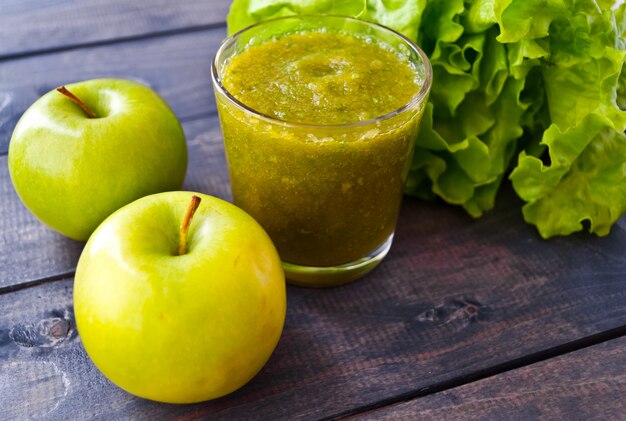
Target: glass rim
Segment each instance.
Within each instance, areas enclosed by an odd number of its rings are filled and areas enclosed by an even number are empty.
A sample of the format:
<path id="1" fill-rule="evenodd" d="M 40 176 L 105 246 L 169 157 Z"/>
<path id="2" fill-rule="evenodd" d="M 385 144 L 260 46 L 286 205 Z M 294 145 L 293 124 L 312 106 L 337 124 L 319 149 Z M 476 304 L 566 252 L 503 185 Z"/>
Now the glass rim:
<path id="1" fill-rule="evenodd" d="M 211 65 L 211 76 L 216 89 L 238 107 L 260 119 L 271 123 L 289 127 L 310 128 L 340 128 L 365 126 L 392 118 L 416 107 L 423 102 L 429 93 L 432 81 L 432 66 L 426 54 L 416 43 L 397 31 L 381 24 L 347 16 L 328 14 L 300 14 L 280 17 L 261 21 L 243 28 L 227 38 L 222 42 L 215 55 Z M 424 66 L 424 73 L 423 82 L 419 87 L 418 92 L 406 103 L 400 107 L 383 115 L 359 121 L 336 124 L 322 124 L 294 122 L 277 118 L 261 112 L 243 103 L 232 95 L 222 83 L 219 73 L 217 61 L 225 49 L 233 43 L 242 34 L 254 28 L 273 22 L 282 20 L 304 18 L 328 18 L 337 18 L 352 21 L 379 28 L 389 32 L 401 39 L 420 59 Z"/>

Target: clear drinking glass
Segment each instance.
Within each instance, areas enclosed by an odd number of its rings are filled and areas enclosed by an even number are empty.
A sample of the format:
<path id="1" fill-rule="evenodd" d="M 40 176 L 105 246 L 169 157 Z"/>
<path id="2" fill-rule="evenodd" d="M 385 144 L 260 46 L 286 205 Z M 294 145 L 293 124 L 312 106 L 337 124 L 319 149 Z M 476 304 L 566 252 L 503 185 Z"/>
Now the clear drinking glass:
<path id="1" fill-rule="evenodd" d="M 226 39 L 219 49 L 213 62 L 212 75 L 235 204 L 249 213 L 264 227 L 278 249 L 288 281 L 303 286 L 324 286 L 337 285 L 357 279 L 371 270 L 385 257 L 391 246 L 403 193 L 403 187 L 411 162 L 414 143 L 431 86 L 431 66 L 423 51 L 407 38 L 386 27 L 356 19 L 337 16 L 307 15 L 280 18 L 253 25 Z M 416 74 L 419 90 L 408 103 L 389 113 L 372 119 L 339 125 L 305 124 L 281 120 L 252 109 L 229 93 L 222 83 L 223 72 L 230 59 L 246 49 L 284 34 L 319 30 L 332 31 L 373 39 L 384 44 L 408 60 Z"/>

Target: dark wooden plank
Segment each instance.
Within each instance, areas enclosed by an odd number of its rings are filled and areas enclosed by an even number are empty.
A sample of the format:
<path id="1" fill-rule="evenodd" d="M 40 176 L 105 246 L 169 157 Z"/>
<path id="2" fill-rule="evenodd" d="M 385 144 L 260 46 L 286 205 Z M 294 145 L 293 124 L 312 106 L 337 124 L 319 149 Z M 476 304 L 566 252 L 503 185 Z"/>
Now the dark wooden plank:
<path id="1" fill-rule="evenodd" d="M 361 420 L 435 419 L 458 420 L 474 420 L 497 419 L 524 420 L 546 419 L 561 420 L 623 420 L 626 412 L 626 339 L 623 337 L 476 382 L 404 403 L 390 406 L 354 417 Z"/>
<path id="2" fill-rule="evenodd" d="M 15 287 L 25 283 L 44 278 L 53 278 L 73 272 L 84 244 L 66 238 L 48 229 L 42 224 L 23 206 L 14 190 L 8 173 L 7 156 L 0 156 L 0 234 L 0 290 Z M 228 175 L 225 168 L 219 123 L 216 116 L 184 124 L 189 150 L 189 170 L 184 188 L 200 190 L 224 198 L 229 199 Z"/>
<path id="3" fill-rule="evenodd" d="M 289 288 L 289 310 L 286 330 L 274 357 L 260 375 L 241 391 L 215 402 L 189 406 L 160 405 L 129 396 L 105 380 L 88 360 L 73 327 L 70 278 L 0 295 L 0 419 L 31 417 L 49 419 L 192 419 L 210 416 L 227 419 L 286 419 L 334 416 L 493 367 L 499 364 L 626 324 L 624 273 L 626 269 L 626 227 L 623 220 L 607 240 L 578 236 L 544 242 L 520 219 L 520 203 L 506 190 L 497 211 L 474 223 L 462 211 L 437 203 L 424 204 L 408 199 L 403 207 L 396 244 L 386 262 L 369 277 L 349 286 L 323 291 Z M 41 94 L 61 83 L 102 76 L 130 77 L 143 80 L 161 92 L 181 118 L 188 121 L 214 111 L 209 74 L 210 56 L 225 33 L 222 28 L 54 53 L 5 61 L 0 67 L 0 152 L 5 151 L 9 135 L 21 112 Z M 8 180 L 5 156 L 0 162 L 0 293 L 41 278 L 53 279 L 73 271 L 81 246 L 48 231 L 28 215 L 15 196 Z M 216 118 L 206 118 L 184 125 L 190 142 L 190 170 L 185 187 L 228 198 L 227 176 Z M 120 34 L 120 25 L 113 25 L 116 33 L 111 37 L 136 35 Z"/>
<path id="4" fill-rule="evenodd" d="M 159 92 L 170 105 L 178 117 L 184 120 L 201 115 L 206 115 L 215 111 L 215 105 L 210 75 L 211 59 L 225 35 L 225 28 L 221 27 L 209 30 L 165 37 L 160 37 L 89 48 L 83 48 L 50 54 L 6 61 L 0 65 L 0 155 L 6 153 L 11 134 L 20 116 L 40 96 L 59 85 L 100 77 L 118 77 L 139 80 Z"/>
<path id="5" fill-rule="evenodd" d="M 241 391 L 218 401 L 189 406 L 160 405 L 128 396 L 105 381 L 86 358 L 77 337 L 47 349 L 18 347 L 7 333 L 16 323 L 38 325 L 40 318 L 66 310 L 70 304 L 70 282 L 55 282 L 0 295 L 0 327 L 5 333 L 0 350 L 5 365 L 53 362 L 71 386 L 55 408 L 53 418 L 68 419 L 97 417 L 139 419 L 191 419 L 213 416 L 220 418 L 270 419 L 316 418 L 346 414 L 384 400 L 389 400 L 494 367 L 518 358 L 626 325 L 626 285 L 624 274 L 626 270 L 626 232 L 618 226 L 610 237 L 599 239 L 583 235 L 543 242 L 521 219 L 519 205 L 507 188 L 496 211 L 474 222 L 461 210 L 438 203 L 422 203 L 408 198 L 403 206 L 395 244 L 385 262 L 367 278 L 344 287 L 322 290 L 289 287 L 287 324 L 277 351 L 264 371 Z M 202 119 L 189 126 L 192 163 L 186 187 L 227 197 L 227 173 L 215 120 Z M 27 395 L 27 401 L 36 407 L 50 401 L 50 394 L 40 397 Z"/>
<path id="6" fill-rule="evenodd" d="M 231 0 L 215 0 L 205 1 L 183 0 L 174 1 L 164 0 L 146 0 L 138 1 L 116 0 L 94 0 L 86 2 L 75 0 L 51 1 L 17 0 L 2 0 L 0 7 L 0 58 L 8 56 L 65 48 L 72 46 L 111 41 L 116 39 L 142 36 L 200 27 L 224 22 Z"/>

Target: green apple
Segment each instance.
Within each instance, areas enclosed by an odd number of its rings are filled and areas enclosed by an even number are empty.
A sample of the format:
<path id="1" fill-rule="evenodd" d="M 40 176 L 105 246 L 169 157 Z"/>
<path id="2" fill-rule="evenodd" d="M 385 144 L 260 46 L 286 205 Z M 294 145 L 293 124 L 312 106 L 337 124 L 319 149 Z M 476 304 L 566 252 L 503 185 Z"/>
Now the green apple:
<path id="1" fill-rule="evenodd" d="M 186 142 L 180 124 L 167 104 L 151 89 L 134 81 L 115 79 L 96 79 L 68 85 L 48 93 L 36 101 L 23 115 L 16 126 L 9 145 L 8 160 L 10 175 L 18 195 L 29 210 L 39 219 L 53 229 L 69 237 L 84 241 L 107 216 L 122 206 L 148 194 L 180 189 L 184 180 L 187 164 Z"/>
<path id="2" fill-rule="evenodd" d="M 239 388 L 249 381 L 266 363 L 278 342 L 284 324 L 286 309 L 285 281 L 280 259 L 270 238 L 254 219 L 232 204 L 210 196 L 187 192 L 167 192 L 144 197 L 115 212 L 100 225 L 88 241 L 78 263 L 74 288 L 74 308 L 78 331 L 87 352 L 95 364 L 111 381 L 132 394 L 152 400 L 173 403 L 192 403 L 220 397 Z M 193 208 L 188 206 L 194 194 L 202 200 L 192 220 Z"/>

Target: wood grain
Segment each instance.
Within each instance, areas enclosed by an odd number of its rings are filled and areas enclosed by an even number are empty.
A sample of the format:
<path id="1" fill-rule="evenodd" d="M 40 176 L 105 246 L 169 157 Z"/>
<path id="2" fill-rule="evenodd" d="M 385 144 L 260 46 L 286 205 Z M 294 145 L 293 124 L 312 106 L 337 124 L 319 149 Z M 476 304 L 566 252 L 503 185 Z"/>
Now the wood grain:
<path id="1" fill-rule="evenodd" d="M 433 420 L 437 419 L 456 420 L 474 420 L 497 419 L 522 420 L 548 419 L 557 420 L 623 420 L 626 412 L 626 338 L 622 337 L 568 354 L 463 386 L 400 404 L 390 406 L 353 418 L 361 420 Z"/>
<path id="2" fill-rule="evenodd" d="M 137 80 L 155 89 L 170 105 L 177 116 L 184 121 L 214 112 L 215 106 L 210 74 L 211 60 L 220 43 L 225 36 L 225 28 L 221 27 L 209 30 L 173 36 L 153 38 L 89 48 L 83 48 L 56 53 L 6 61 L 0 65 L 0 155 L 6 154 L 10 137 L 19 118 L 28 107 L 42 95 L 60 85 L 101 77 L 117 77 Z"/>
<path id="3" fill-rule="evenodd" d="M 14 288 L 20 285 L 43 279 L 55 278 L 73 273 L 84 243 L 68 239 L 44 226 L 22 204 L 11 184 L 5 155 L 0 157 L 0 251 L 0 290 Z M 217 116 L 183 124 L 188 143 L 189 153 L 189 168 L 184 188 L 190 190 L 199 190 L 225 199 L 229 198 L 228 176 L 224 160 L 220 129 Z"/>
<path id="4" fill-rule="evenodd" d="M 231 0 L 215 0 L 205 1 L 183 0 L 174 1 L 164 0 L 145 0 L 139 1 L 117 0 L 93 0 L 88 2 L 76 0 L 51 1 L 19 0 L 3 0 L 0 7 L 0 57 L 20 55 L 94 43 L 98 43 L 152 34 L 167 33 L 224 22 Z"/>
<path id="5" fill-rule="evenodd" d="M 314 419 L 351 414 L 380 403 L 434 389 L 437 385 L 462 381 L 527 356 L 578 343 L 607 330 L 626 327 L 626 220 L 622 219 L 606 239 L 580 235 L 544 241 L 522 220 L 519 201 L 508 187 L 501 192 L 497 210 L 474 222 L 461 210 L 439 202 L 423 203 L 407 198 L 402 208 L 395 244 L 385 262 L 364 280 L 338 288 L 322 290 L 288 287 L 288 320 L 277 350 L 264 370 L 240 391 L 216 401 L 195 405 L 164 405 L 135 398 L 109 383 L 87 358 L 75 328 L 72 304 L 72 274 L 82 246 L 46 229 L 25 210 L 12 189 L 4 155 L 0 163 L 0 419 L 105 419 L 152 420 L 169 419 Z M 0 155 L 6 153 L 9 137 L 21 113 L 42 94 L 60 84 L 98 77 L 123 77 L 141 80 L 161 93 L 183 121 L 191 155 L 185 188 L 229 199 L 228 177 L 216 115 L 210 80 L 210 60 L 226 30 L 211 25 L 224 19 L 226 0 L 201 2 L 152 0 L 145 2 L 50 0 L 39 2 L 11 0 L 0 5 L 0 56 L 6 55 L 0 66 Z M 624 409 L 622 402 L 610 402 L 624 393 L 624 344 L 621 340 L 592 353 L 576 353 L 431 396 L 430 407 L 417 400 L 366 417 L 424 414 L 425 419 L 470 413 L 480 418 L 509 418 L 508 408 L 524 416 L 589 414 L 583 404 L 597 401 L 596 413 L 607 418 Z"/>
<path id="6" fill-rule="evenodd" d="M 40 411 L 49 411 L 50 419 L 201 419 L 207 417 L 222 419 L 314 419 L 347 414 L 381 401 L 389 400 L 448 381 L 469 376 L 500 364 L 626 324 L 624 265 L 625 232 L 618 230 L 603 240 L 579 235 L 548 242 L 541 240 L 521 219 L 513 194 L 506 190 L 498 210 L 474 223 L 462 211 L 439 203 L 422 203 L 408 199 L 403 205 L 396 241 L 386 261 L 366 279 L 338 288 L 322 290 L 289 287 L 286 328 L 275 354 L 259 376 L 240 391 L 214 402 L 188 406 L 161 405 L 131 397 L 107 382 L 90 364 L 77 337 L 48 338 L 47 330 L 59 336 L 72 330 L 71 280 L 48 283 L 0 296 L 0 331 L 0 363 L 23 371 L 33 362 L 33 379 L 45 370 L 35 364 L 41 361 L 53 364 L 69 385 L 61 400 L 58 380 L 41 387 L 49 392 L 23 396 Z M 228 197 L 220 138 L 210 132 L 207 119 L 196 122 L 198 135 L 191 138 L 193 164 L 187 187 Z M 0 420 L 8 409 L 0 405 Z M 31 339 L 37 346 L 24 347 Z"/>

